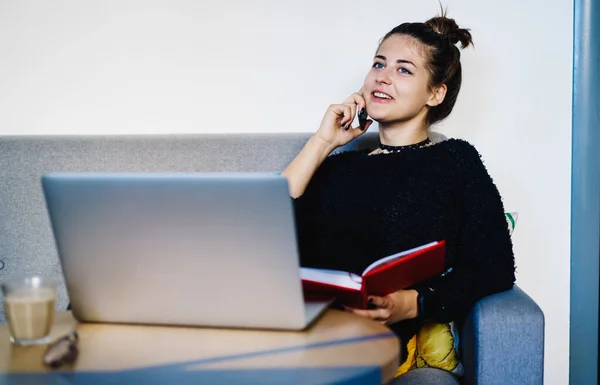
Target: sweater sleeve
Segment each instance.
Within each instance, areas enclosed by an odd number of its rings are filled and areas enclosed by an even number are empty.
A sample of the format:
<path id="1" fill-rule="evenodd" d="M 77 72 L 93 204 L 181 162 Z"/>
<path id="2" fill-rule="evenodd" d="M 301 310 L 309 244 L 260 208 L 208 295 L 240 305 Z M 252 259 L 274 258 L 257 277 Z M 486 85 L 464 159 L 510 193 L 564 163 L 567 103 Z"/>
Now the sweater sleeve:
<path id="1" fill-rule="evenodd" d="M 317 251 L 318 235 L 316 229 L 316 225 L 321 216 L 320 206 L 320 202 L 326 202 L 326 198 L 324 191 L 324 185 L 331 168 L 332 157 L 328 157 L 319 167 L 309 182 L 303 194 L 296 198 L 293 198 L 293 204 L 298 244 L 299 257 L 301 266 L 309 267 L 315 265 L 318 254 Z"/>
<path id="2" fill-rule="evenodd" d="M 462 214 L 455 249 L 456 255 L 450 269 L 443 275 L 417 286 L 420 318 L 442 322 L 448 322 L 464 318 L 476 302 L 486 296 L 512 288 L 515 278 L 514 256 L 503 205 L 499 192 L 481 160 L 479 154 L 475 148 L 466 142 L 457 147 L 456 156 L 464 182 L 460 202 Z"/>

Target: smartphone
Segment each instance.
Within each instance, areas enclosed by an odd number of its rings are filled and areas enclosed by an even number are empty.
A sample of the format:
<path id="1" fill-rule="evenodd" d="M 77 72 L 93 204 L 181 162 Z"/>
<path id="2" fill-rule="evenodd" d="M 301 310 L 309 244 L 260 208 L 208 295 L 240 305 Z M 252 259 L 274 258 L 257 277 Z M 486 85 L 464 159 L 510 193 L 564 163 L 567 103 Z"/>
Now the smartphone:
<path id="1" fill-rule="evenodd" d="M 365 108 L 363 108 L 358 112 L 358 116 L 359 124 L 361 130 L 365 130 L 368 117 L 368 114 Z"/>

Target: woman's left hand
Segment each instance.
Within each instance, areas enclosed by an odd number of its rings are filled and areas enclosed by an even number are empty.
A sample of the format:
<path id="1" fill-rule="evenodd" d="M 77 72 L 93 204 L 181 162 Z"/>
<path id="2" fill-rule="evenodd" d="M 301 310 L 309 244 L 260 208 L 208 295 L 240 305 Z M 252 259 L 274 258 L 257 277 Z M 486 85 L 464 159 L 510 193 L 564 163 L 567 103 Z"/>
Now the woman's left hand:
<path id="1" fill-rule="evenodd" d="M 418 309 L 417 300 L 418 292 L 415 290 L 401 290 L 383 297 L 373 296 L 369 297 L 370 304 L 376 309 L 360 309 L 345 307 L 346 310 L 355 314 L 376 320 L 389 325 L 404 320 L 418 317 Z"/>

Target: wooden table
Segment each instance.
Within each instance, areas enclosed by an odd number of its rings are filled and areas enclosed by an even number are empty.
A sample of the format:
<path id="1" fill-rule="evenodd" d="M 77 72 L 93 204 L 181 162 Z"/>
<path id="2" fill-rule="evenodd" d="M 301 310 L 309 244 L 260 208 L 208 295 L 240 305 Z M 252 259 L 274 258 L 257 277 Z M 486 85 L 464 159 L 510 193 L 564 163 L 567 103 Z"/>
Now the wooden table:
<path id="1" fill-rule="evenodd" d="M 79 358 L 73 366 L 52 370 L 42 366 L 42 356 L 46 346 L 20 347 L 10 344 L 7 325 L 0 327 L 0 384 L 163 384 L 323 384 L 327 383 L 362 384 L 384 383 L 392 379 L 398 365 L 399 340 L 388 329 L 379 323 L 337 310 L 329 310 L 306 331 L 297 332 L 184 327 L 146 326 L 86 323 L 78 323 L 69 312 L 57 312 L 52 333 L 53 340 L 76 328 L 79 335 Z"/>

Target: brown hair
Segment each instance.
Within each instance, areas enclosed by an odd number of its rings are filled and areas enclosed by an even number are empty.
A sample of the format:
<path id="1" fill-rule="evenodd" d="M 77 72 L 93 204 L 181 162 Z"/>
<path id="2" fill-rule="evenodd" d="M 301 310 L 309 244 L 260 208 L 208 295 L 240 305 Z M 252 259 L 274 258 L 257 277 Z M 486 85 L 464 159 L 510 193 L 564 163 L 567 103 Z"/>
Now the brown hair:
<path id="1" fill-rule="evenodd" d="M 459 41 L 463 49 L 473 44 L 472 37 L 468 29 L 460 28 L 454 20 L 445 16 L 446 11 L 442 10 L 441 16 L 436 16 L 423 23 L 419 22 L 413 23 L 404 23 L 396 27 L 386 34 L 381 42 L 393 35 L 406 35 L 415 39 L 425 47 L 426 63 L 429 74 L 429 86 L 433 88 L 445 84 L 448 90 L 442 103 L 431 108 L 428 112 L 425 122 L 430 125 L 445 119 L 451 112 L 455 104 L 461 87 L 462 77 L 462 70 L 460 60 L 460 51 L 456 45 Z"/>

